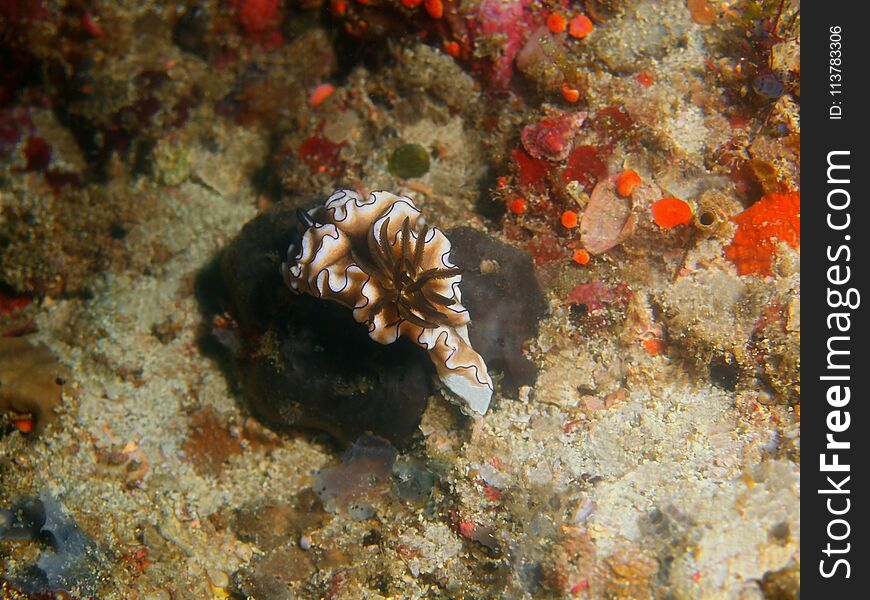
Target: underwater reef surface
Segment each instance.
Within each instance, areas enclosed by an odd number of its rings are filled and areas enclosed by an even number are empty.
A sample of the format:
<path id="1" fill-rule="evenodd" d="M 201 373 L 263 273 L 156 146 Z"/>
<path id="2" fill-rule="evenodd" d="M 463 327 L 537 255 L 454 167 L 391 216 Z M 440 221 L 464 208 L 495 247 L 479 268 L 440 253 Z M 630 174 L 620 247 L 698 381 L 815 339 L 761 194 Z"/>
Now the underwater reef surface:
<path id="1" fill-rule="evenodd" d="M 799 591 L 800 301 L 800 15 L 798 2 L 773 0 L 695 1 L 384 0 L 200 0 L 185 2 L 0 1 L 0 588 L 10 599 L 50 593 L 103 598 L 795 598 Z M 385 190 L 408 198 L 449 241 L 470 344 L 486 364 L 494 392 L 485 414 L 463 414 L 425 349 L 409 340 L 378 344 L 348 307 L 289 290 L 280 273 L 290 245 L 303 240 L 307 215 L 336 189 Z M 409 248 L 393 277 L 423 277 Z"/>

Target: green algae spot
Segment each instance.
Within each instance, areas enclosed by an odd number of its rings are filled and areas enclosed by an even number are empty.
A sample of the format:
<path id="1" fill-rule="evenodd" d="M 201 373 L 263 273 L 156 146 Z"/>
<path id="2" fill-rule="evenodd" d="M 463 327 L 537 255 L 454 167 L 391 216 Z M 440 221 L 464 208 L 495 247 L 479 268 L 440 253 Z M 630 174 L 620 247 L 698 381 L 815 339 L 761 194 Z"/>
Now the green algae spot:
<path id="1" fill-rule="evenodd" d="M 394 175 L 405 179 L 420 177 L 424 175 L 429 171 L 430 165 L 430 159 L 427 151 L 421 144 L 404 144 L 396 149 L 390 157 L 388 167 L 390 172 Z"/>

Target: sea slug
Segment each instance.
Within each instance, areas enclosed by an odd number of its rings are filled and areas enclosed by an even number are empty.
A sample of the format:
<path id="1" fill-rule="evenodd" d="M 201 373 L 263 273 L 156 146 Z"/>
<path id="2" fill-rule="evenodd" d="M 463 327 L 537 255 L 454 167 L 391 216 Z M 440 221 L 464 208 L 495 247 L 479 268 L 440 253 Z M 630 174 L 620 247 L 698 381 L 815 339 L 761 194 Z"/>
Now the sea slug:
<path id="1" fill-rule="evenodd" d="M 369 337 L 382 344 L 392 344 L 402 335 L 427 350 L 441 381 L 461 399 L 460 408 L 470 414 L 486 414 L 494 387 L 482 357 L 471 347 L 467 331 L 470 315 L 461 303 L 460 284 L 463 272 L 450 261 L 451 244 L 442 231 L 425 225 L 421 212 L 409 198 L 382 191 L 373 192 L 365 199 L 352 190 L 336 190 L 324 204 L 306 212 L 300 210 L 299 217 L 308 227 L 298 244 L 290 245 L 287 262 L 280 267 L 285 281 L 292 291 L 334 301 L 352 309 L 354 320 L 367 325 Z"/>

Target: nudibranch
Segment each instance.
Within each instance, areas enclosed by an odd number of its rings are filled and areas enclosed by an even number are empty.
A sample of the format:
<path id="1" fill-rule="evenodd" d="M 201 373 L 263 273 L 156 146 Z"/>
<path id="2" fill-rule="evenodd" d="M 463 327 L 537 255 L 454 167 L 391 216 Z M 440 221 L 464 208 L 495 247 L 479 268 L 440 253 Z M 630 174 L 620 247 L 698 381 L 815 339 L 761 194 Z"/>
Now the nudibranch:
<path id="1" fill-rule="evenodd" d="M 462 400 L 460 407 L 467 413 L 486 414 L 493 391 L 493 385 L 482 357 L 472 347 L 466 330 L 471 317 L 461 303 L 460 285 L 462 270 L 450 262 L 451 243 L 441 230 L 426 225 L 422 215 L 411 199 L 384 191 L 373 192 L 365 199 L 352 190 L 336 190 L 323 205 L 298 215 L 308 227 L 298 245 L 290 245 L 287 262 L 280 267 L 285 281 L 291 291 L 337 302 L 349 308 L 357 322 L 367 325 L 370 338 L 382 344 L 391 344 L 402 335 L 427 350 L 441 381 Z"/>

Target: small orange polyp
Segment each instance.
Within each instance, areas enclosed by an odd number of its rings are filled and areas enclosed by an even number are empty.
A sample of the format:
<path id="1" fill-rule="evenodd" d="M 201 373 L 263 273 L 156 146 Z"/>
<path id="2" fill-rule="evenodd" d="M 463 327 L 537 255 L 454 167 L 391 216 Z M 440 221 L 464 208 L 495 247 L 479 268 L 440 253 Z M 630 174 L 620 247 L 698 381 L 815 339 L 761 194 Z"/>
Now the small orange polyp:
<path id="1" fill-rule="evenodd" d="M 579 90 L 572 88 L 567 85 L 563 85 L 561 89 L 562 96 L 567 102 L 571 103 L 575 103 L 579 100 L 580 94 Z"/>
<path id="2" fill-rule="evenodd" d="M 327 100 L 334 92 L 335 88 L 332 84 L 326 83 L 322 83 L 317 85 L 309 96 L 308 103 L 310 107 L 315 108 Z"/>
<path id="3" fill-rule="evenodd" d="M 14 425 L 20 432 L 25 434 L 30 433 L 33 429 L 33 420 L 30 418 L 20 418 L 14 420 Z"/>
<path id="4" fill-rule="evenodd" d="M 443 15 L 443 5 L 442 0 L 424 0 L 424 6 L 428 14 L 434 19 L 440 19 Z"/>
<path id="5" fill-rule="evenodd" d="M 570 211 L 564 211 L 561 216 L 561 223 L 565 228 L 570 229 L 577 227 L 579 221 L 577 213 Z"/>
<path id="6" fill-rule="evenodd" d="M 454 58 L 458 58 L 461 52 L 461 48 L 459 44 L 455 41 L 449 41 L 444 43 L 444 49 L 447 54 Z"/>
<path id="7" fill-rule="evenodd" d="M 591 257 L 588 251 L 584 249 L 577 249 L 572 254 L 572 259 L 576 264 L 581 265 L 586 265 L 591 261 Z"/>
<path id="8" fill-rule="evenodd" d="M 547 26 L 549 30 L 553 33 L 559 33 L 563 32 L 566 28 L 567 24 L 566 19 L 560 14 L 555 12 L 550 14 L 547 20 Z"/>
<path id="9" fill-rule="evenodd" d="M 641 179 L 637 172 L 633 170 L 624 170 L 619 176 L 616 183 L 616 191 L 623 197 L 629 197 L 637 186 L 641 183 Z"/>
<path id="10" fill-rule="evenodd" d="M 517 214 L 522 214 L 526 212 L 526 200 L 520 197 L 512 199 L 509 205 L 509 209 L 512 213 Z"/>
<path id="11" fill-rule="evenodd" d="M 665 348 L 665 341 L 657 338 L 651 338 L 649 339 L 644 339 L 641 343 L 645 351 L 651 356 L 655 356 L 661 353 Z"/>
<path id="12" fill-rule="evenodd" d="M 593 30 L 593 23 L 586 15 L 581 14 L 572 18 L 568 27 L 568 32 L 570 36 L 580 39 L 584 38 Z"/>
<path id="13" fill-rule="evenodd" d="M 646 88 L 648 88 L 654 83 L 654 79 L 648 72 L 642 71 L 635 76 L 636 81 Z"/>

